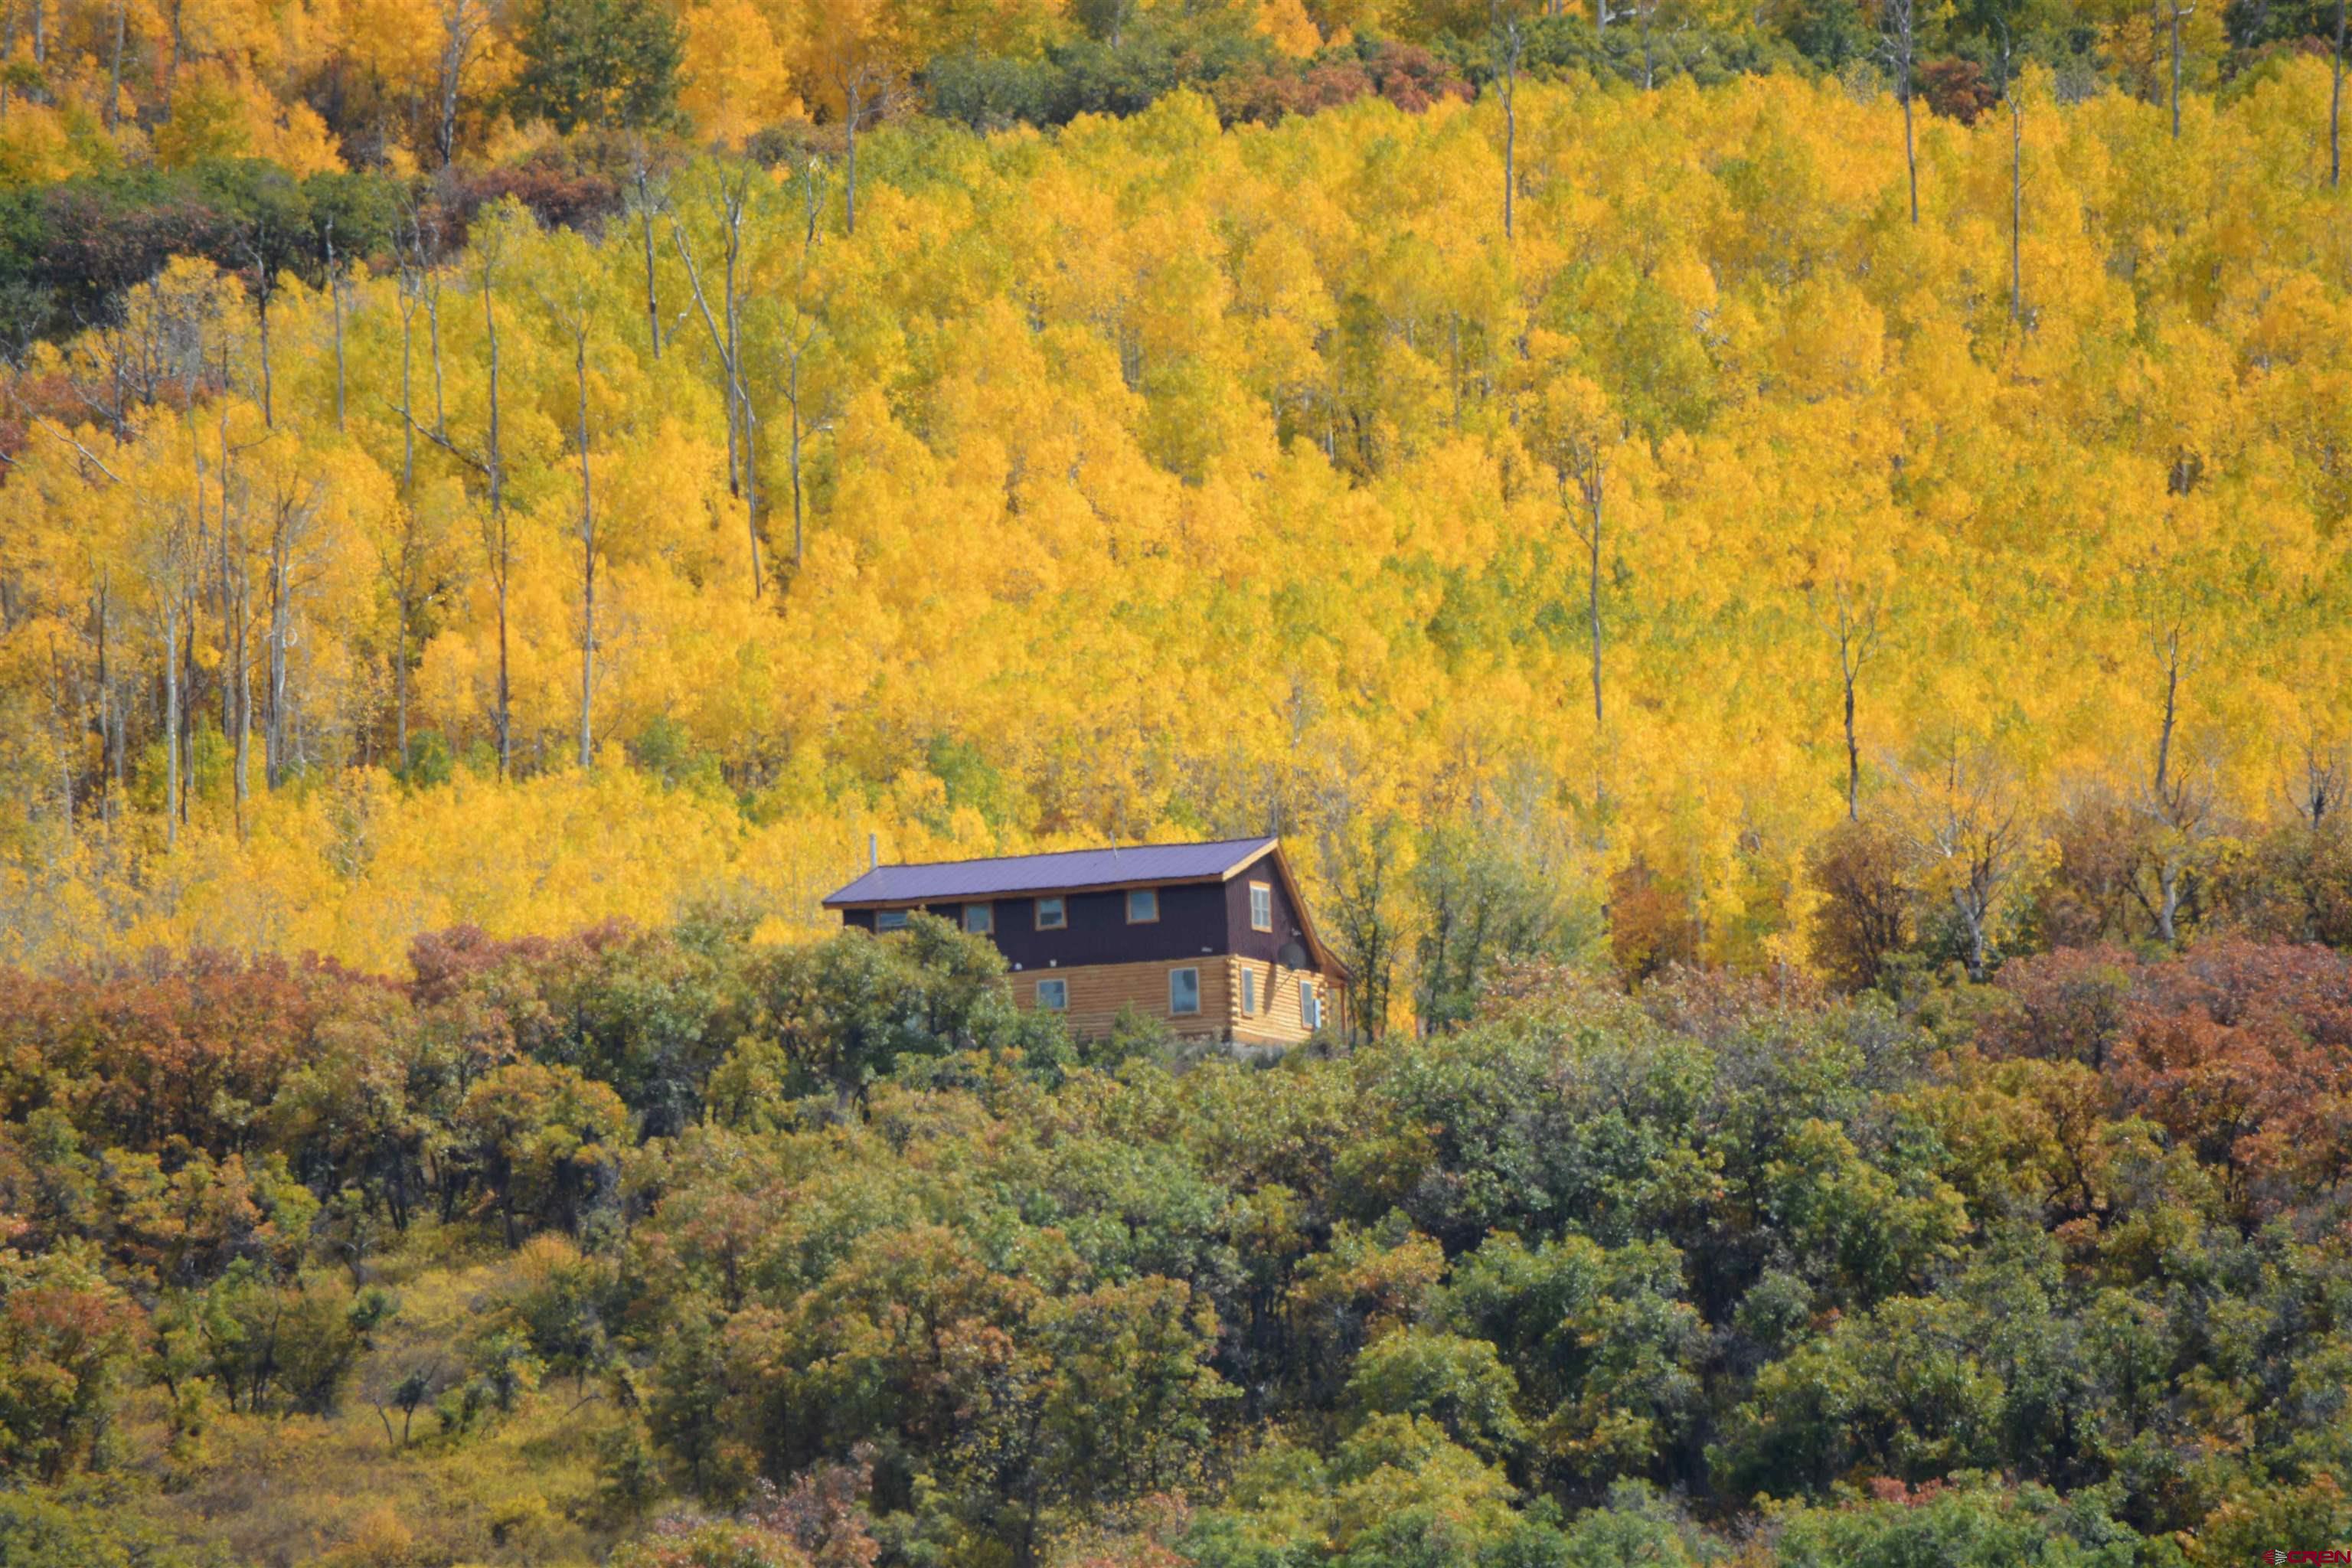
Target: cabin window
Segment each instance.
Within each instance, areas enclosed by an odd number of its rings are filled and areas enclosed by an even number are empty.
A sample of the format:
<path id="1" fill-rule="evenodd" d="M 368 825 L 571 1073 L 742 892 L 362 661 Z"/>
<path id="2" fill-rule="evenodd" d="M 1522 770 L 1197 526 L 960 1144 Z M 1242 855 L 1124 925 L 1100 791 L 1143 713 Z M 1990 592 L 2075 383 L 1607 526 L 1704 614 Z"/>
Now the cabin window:
<path id="1" fill-rule="evenodd" d="M 1313 982 L 1302 979 L 1300 985 L 1300 1005 L 1302 1024 L 1310 1031 L 1319 1029 L 1323 1024 L 1321 997 Z"/>
<path id="2" fill-rule="evenodd" d="M 1244 969 L 1241 972 L 1240 1004 L 1240 1012 L 1245 1016 L 1255 1015 L 1257 1011 L 1256 999 L 1255 974 L 1254 970 Z"/>
<path id="3" fill-rule="evenodd" d="M 1151 923 L 1159 921 L 1160 913 L 1157 889 L 1131 889 L 1127 895 L 1127 923 Z"/>
<path id="4" fill-rule="evenodd" d="M 888 931 L 904 930 L 908 922 L 908 911 L 903 909 L 888 910 L 877 910 L 875 918 L 875 929 L 878 931 Z"/>
<path id="5" fill-rule="evenodd" d="M 1036 986 L 1036 1005 L 1040 1009 L 1057 1012 L 1066 1011 L 1067 1006 L 1067 982 L 1064 978 L 1040 979 Z"/>
<path id="6" fill-rule="evenodd" d="M 1065 900 L 1061 897 L 1041 897 L 1035 900 L 1035 929 L 1042 931 L 1066 929 L 1067 914 Z"/>
<path id="7" fill-rule="evenodd" d="M 987 935 L 993 933 L 993 906 L 990 903 L 971 903 L 963 906 L 963 928 L 968 934 Z"/>
<path id="8" fill-rule="evenodd" d="M 1170 971 L 1170 992 L 1169 1009 L 1171 1016 L 1198 1015 L 1201 1009 L 1199 969 L 1188 966 Z"/>
<path id="9" fill-rule="evenodd" d="M 1252 882 L 1249 886 L 1250 929 L 1263 932 L 1270 932 L 1273 928 L 1272 890 L 1269 882 Z"/>

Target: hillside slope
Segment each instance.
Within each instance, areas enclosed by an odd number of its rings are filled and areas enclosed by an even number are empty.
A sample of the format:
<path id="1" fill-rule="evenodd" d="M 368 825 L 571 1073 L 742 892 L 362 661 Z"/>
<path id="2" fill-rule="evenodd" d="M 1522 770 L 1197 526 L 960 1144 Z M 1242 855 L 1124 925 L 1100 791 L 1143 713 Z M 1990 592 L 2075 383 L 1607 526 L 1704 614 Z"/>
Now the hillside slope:
<path id="1" fill-rule="evenodd" d="M 1587 941 L 1612 879 L 1654 890 L 1685 950 L 1749 963 L 1801 956 L 1808 851 L 1852 812 L 1903 836 L 1931 902 L 1993 864 L 1979 949 L 2040 918 L 2026 893 L 2098 810 L 2153 894 L 2146 931 L 2210 908 L 2215 847 L 2326 814 L 2325 776 L 2346 739 L 2344 518 L 2352 502 L 2348 197 L 2325 182 L 2327 71 L 2303 59 L 2188 104 L 2179 139 L 2149 104 L 2021 92 L 2019 118 L 1919 121 L 1919 222 L 1909 222 L 1899 108 L 1784 77 L 1653 92 L 1523 85 L 1508 132 L 1496 98 L 1409 115 L 1375 102 L 1265 128 L 1221 130 L 1205 102 L 1179 95 L 1132 119 L 981 139 L 925 123 L 866 139 L 853 217 L 838 174 L 713 163 L 680 174 L 646 220 L 547 235 L 510 205 L 328 292 L 284 278 L 265 304 L 191 262 L 136 295 L 124 324 L 36 354 L 16 382 L 19 445 L 0 496 L 9 896 L 0 952 L 34 963 L 183 939 L 389 963 L 415 931 L 465 919 L 512 931 L 748 897 L 791 931 L 878 832 L 892 855 L 950 853 L 1202 829 L 1290 833 L 1318 895 L 1378 925 L 1405 868 L 1453 835 L 1538 874 Z M 740 211 L 730 333 L 728 212 Z"/>

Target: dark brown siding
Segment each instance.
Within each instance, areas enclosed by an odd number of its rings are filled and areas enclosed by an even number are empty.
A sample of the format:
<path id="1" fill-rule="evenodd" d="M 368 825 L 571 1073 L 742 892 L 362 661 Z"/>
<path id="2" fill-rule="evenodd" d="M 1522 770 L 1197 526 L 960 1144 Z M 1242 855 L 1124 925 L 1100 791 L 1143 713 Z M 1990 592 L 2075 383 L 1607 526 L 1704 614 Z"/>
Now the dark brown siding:
<path id="1" fill-rule="evenodd" d="M 1125 889 L 1073 894 L 1066 898 L 1067 928 L 1041 931 L 1034 928 L 1034 900 L 1024 897 L 994 900 L 995 945 L 1020 970 L 1174 960 L 1226 952 L 1232 921 L 1224 888 L 1214 882 L 1160 887 L 1160 918 L 1158 922 L 1130 925 L 1126 921 Z M 874 910 L 852 908 L 842 911 L 845 925 L 874 930 Z M 961 904 L 927 905 L 925 910 L 961 926 Z M 1246 893 L 1240 920 L 1247 926 Z"/>
<path id="2" fill-rule="evenodd" d="M 1270 853 L 1224 884 L 1229 951 L 1241 955 L 1270 962 L 1277 958 L 1284 944 L 1294 941 L 1305 946 L 1304 931 Z M 1273 931 L 1265 933 L 1251 928 L 1249 888 L 1254 880 L 1270 885 L 1273 897 Z"/>

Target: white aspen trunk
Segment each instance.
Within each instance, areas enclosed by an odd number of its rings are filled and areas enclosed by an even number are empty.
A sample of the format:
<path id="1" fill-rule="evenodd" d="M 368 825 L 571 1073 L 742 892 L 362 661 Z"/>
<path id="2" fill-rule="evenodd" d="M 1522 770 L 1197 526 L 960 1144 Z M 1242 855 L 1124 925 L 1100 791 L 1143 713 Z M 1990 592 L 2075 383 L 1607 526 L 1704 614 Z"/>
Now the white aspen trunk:
<path id="1" fill-rule="evenodd" d="M 182 721 L 177 665 L 179 643 L 179 601 L 175 592 L 167 597 L 165 615 L 165 719 L 167 762 L 165 817 L 167 851 L 176 847 L 182 790 L 180 734 Z"/>

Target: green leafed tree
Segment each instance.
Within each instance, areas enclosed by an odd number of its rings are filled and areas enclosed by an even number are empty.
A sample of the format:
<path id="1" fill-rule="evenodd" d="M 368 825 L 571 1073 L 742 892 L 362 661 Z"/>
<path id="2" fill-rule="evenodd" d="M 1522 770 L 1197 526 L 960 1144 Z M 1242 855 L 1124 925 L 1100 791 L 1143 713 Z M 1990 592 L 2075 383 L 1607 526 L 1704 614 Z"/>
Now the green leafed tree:
<path id="1" fill-rule="evenodd" d="M 673 12 L 656 0 L 536 0 L 516 40 L 522 65 L 509 90 L 509 108 L 520 118 L 543 119 L 566 134 L 579 129 L 669 131 L 683 125 L 678 107 L 679 73 L 684 55 L 684 36 Z"/>

